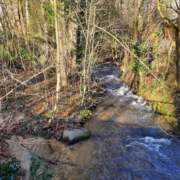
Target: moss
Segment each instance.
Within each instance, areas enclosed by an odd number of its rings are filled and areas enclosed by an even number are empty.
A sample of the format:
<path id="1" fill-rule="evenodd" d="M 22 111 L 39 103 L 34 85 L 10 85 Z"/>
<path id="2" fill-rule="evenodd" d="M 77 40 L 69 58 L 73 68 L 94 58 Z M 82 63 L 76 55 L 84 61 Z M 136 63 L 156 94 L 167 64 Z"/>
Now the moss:
<path id="1" fill-rule="evenodd" d="M 168 110 L 167 109 L 163 109 L 165 110 L 162 110 L 162 113 L 163 115 L 168 114 Z"/>
<path id="2" fill-rule="evenodd" d="M 143 97 L 144 96 L 144 92 L 142 91 L 138 94 Z"/>
<path id="3" fill-rule="evenodd" d="M 160 105 L 157 106 L 157 111 L 161 112 L 161 110 L 162 110 Z"/>

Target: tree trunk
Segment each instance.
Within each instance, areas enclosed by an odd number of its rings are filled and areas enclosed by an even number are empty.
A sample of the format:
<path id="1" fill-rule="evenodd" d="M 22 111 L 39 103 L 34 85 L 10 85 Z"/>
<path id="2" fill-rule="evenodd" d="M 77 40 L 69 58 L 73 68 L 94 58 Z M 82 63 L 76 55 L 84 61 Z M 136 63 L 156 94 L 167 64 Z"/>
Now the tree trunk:
<path id="1" fill-rule="evenodd" d="M 68 29 L 70 42 L 70 47 L 69 45 L 70 49 L 69 47 L 70 53 L 69 51 L 70 55 L 70 67 L 71 65 L 70 69 L 74 68 L 76 64 L 76 60 L 77 58 L 75 50 L 76 50 L 77 42 L 77 33 L 78 25 L 76 23 L 77 21 L 74 16 L 73 18 L 72 16 L 73 20 L 74 21 L 70 21 Z"/>
<path id="2" fill-rule="evenodd" d="M 68 41 L 66 35 L 66 26 L 64 16 L 63 18 L 64 12 L 64 5 L 61 9 L 62 15 L 61 14 L 58 18 L 59 32 L 59 38 L 60 54 L 60 67 L 61 81 L 61 85 L 63 86 L 67 86 L 68 84 L 68 71 L 70 67 L 68 66 L 70 66 L 68 62 L 69 62 L 69 57 L 70 59 L 69 55 L 68 50 L 69 45 L 68 47 Z"/>
<path id="3" fill-rule="evenodd" d="M 57 0 L 54 0 L 54 4 L 55 20 L 55 24 L 56 38 L 57 52 L 56 56 L 57 54 L 56 65 L 56 74 L 57 78 L 56 91 L 56 103 L 54 109 L 55 112 L 57 110 L 57 106 L 59 99 L 59 93 L 61 86 L 60 87 L 61 82 L 60 69 L 60 49 L 59 34 L 58 21 L 57 6 Z"/>
<path id="4" fill-rule="evenodd" d="M 139 38 L 138 37 L 138 31 L 139 17 L 140 11 L 144 0 L 139 0 L 138 2 L 138 6 L 137 13 L 135 17 L 134 30 L 134 43 L 138 42 Z"/>

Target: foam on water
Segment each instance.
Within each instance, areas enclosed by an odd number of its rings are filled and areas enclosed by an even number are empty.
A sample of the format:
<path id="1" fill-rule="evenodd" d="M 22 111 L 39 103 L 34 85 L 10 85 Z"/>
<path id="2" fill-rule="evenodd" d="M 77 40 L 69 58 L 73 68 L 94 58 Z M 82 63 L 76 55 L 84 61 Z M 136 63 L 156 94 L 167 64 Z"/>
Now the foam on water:
<path id="1" fill-rule="evenodd" d="M 133 94 L 132 91 L 129 91 L 127 94 L 128 97 L 132 97 L 132 98 L 136 99 L 140 98 L 138 96 Z"/>
<path id="2" fill-rule="evenodd" d="M 122 101 L 126 100 L 126 101 L 128 100 L 132 102 L 130 103 L 133 107 L 138 108 L 144 108 L 148 110 L 148 111 L 152 111 L 152 107 L 149 105 L 147 105 L 147 103 L 143 98 L 133 94 L 133 93 L 128 86 L 124 83 L 123 84 L 119 89 L 111 90 L 110 90 L 111 94 L 113 94 L 115 96 L 119 96 L 119 100 Z M 110 88 L 108 88 L 109 91 Z M 113 81 L 113 78 L 112 79 Z"/>
<path id="3" fill-rule="evenodd" d="M 154 152 L 156 153 L 156 157 L 157 156 L 167 159 L 166 155 L 161 152 L 160 147 L 164 147 L 164 145 L 170 146 L 169 145 L 171 144 L 171 140 L 165 139 L 164 138 L 158 139 L 151 137 L 146 137 L 144 138 L 135 138 L 134 140 L 130 139 L 129 139 L 130 141 L 131 142 L 126 145 L 126 148 L 130 147 L 128 148 L 133 148 L 133 151 L 138 152 L 142 152 L 140 151 L 145 152 L 146 150 L 146 149 L 151 152 L 153 153 Z"/>
<path id="4" fill-rule="evenodd" d="M 127 86 L 123 86 L 117 90 L 114 91 L 114 94 L 119 96 L 120 94 L 122 96 L 127 94 L 129 92 L 130 88 Z"/>
<path id="5" fill-rule="evenodd" d="M 119 81 L 120 80 L 117 76 L 113 75 L 107 75 L 102 79 L 115 80 Z"/>
<path id="6" fill-rule="evenodd" d="M 138 98 L 137 102 L 141 104 L 145 101 L 141 96 L 139 97 Z"/>
<path id="7" fill-rule="evenodd" d="M 161 143 L 169 145 L 171 144 L 171 141 L 167 139 L 162 138 L 160 139 L 156 139 L 152 137 L 147 137 L 143 138 L 140 139 L 144 139 L 145 144 L 146 143 Z"/>
<path id="8" fill-rule="evenodd" d="M 139 151 L 144 152 L 148 150 L 149 151 L 153 153 L 156 153 L 156 156 L 161 156 L 159 157 L 167 158 L 164 154 L 160 152 L 160 147 L 163 145 L 159 144 L 147 144 L 143 142 L 136 141 L 134 142 L 133 142 L 128 145 L 125 146 L 128 147 L 132 147 L 134 152 L 139 153 Z"/>
<path id="9" fill-rule="evenodd" d="M 147 102 L 144 100 L 144 102 L 140 103 L 137 101 L 138 102 L 134 101 L 133 100 L 132 105 L 139 107 L 141 107 L 145 106 Z"/>

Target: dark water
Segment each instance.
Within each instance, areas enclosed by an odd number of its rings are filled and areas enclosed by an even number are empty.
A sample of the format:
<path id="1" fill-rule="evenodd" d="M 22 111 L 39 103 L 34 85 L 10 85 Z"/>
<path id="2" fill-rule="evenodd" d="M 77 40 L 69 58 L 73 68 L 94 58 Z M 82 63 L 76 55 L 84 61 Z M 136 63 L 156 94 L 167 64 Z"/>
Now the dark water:
<path id="1" fill-rule="evenodd" d="M 85 127 L 91 130 L 92 134 L 91 138 L 87 140 L 70 146 L 66 146 L 60 142 L 55 140 L 33 139 L 27 139 L 23 140 L 19 137 L 12 140 L 12 150 L 18 159 L 25 163 L 27 162 L 27 156 L 25 156 L 27 149 L 20 147 L 22 151 L 19 150 L 19 144 L 23 144 L 23 147 L 27 146 L 31 153 L 34 153 L 41 157 L 52 159 L 56 158 L 58 161 L 57 165 L 46 165 L 57 172 L 55 179 L 60 180 L 124 180 L 176 180 L 180 179 L 180 139 L 176 137 L 172 137 L 166 134 L 171 132 L 172 130 L 170 126 L 157 115 L 153 111 L 152 107 L 147 104 L 143 98 L 134 95 L 123 81 L 120 80 L 120 73 L 117 67 L 98 65 L 93 75 L 97 77 L 108 89 L 108 93 L 103 102 L 99 105 L 92 118 L 85 125 Z M 53 151 L 49 152 L 47 141 Z"/>

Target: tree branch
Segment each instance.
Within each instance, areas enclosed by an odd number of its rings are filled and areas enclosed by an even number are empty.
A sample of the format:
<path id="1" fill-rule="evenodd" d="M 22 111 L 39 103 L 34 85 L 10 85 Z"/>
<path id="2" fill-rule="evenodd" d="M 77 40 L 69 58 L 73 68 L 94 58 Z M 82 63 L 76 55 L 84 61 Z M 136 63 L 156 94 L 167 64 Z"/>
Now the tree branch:
<path id="1" fill-rule="evenodd" d="M 19 85 L 7 93 L 7 94 L 0 98 L 0 100 L 4 99 L 5 97 L 12 93 L 13 93 L 14 89 L 15 90 L 22 85 L 24 85 L 29 81 L 40 74 L 46 71 L 52 67 L 54 66 L 49 66 L 51 67 L 48 67 L 42 71 L 34 75 L 30 78 L 23 82 Z"/>

